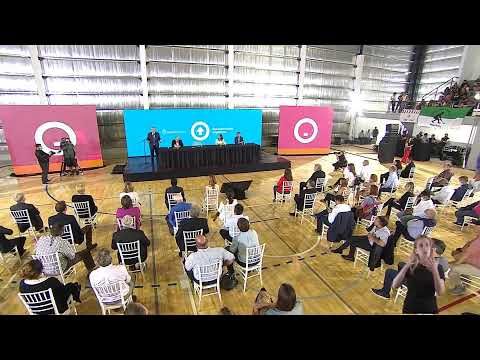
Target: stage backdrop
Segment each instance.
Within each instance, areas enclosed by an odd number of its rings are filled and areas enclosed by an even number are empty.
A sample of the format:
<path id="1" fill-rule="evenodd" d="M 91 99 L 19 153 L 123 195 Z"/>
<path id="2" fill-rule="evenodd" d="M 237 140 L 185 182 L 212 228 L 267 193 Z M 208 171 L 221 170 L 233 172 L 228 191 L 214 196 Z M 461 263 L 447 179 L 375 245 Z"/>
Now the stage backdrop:
<path id="1" fill-rule="evenodd" d="M 0 110 L 0 117 L 4 130 L 13 168 L 15 174 L 22 175 L 40 173 L 41 171 L 35 156 L 35 143 L 41 143 L 44 151 L 59 151 L 60 138 L 68 136 L 76 148 L 76 154 L 80 167 L 84 169 L 103 166 L 102 156 L 98 131 L 95 105 L 67 105 L 63 106 L 37 105 L 1 105 Z M 63 154 L 51 156 L 50 163 L 50 171 L 59 171 L 63 158 Z"/>
<path id="2" fill-rule="evenodd" d="M 330 150 L 334 111 L 331 107 L 315 106 L 280 106 L 279 127 L 278 154 L 283 155 L 308 154 L 328 154 Z"/>
<path id="3" fill-rule="evenodd" d="M 262 127 L 262 111 L 249 109 L 154 109 L 152 110 L 124 110 L 124 120 L 128 154 L 129 157 L 144 156 L 144 141 L 152 127 L 156 128 L 161 137 L 161 147 L 170 147 L 172 140 L 179 135 L 185 146 L 215 144 L 218 134 L 222 134 L 227 144 L 233 144 L 237 131 L 240 131 L 246 143 L 255 143 L 261 145 Z M 151 156 L 147 141 L 145 147 L 146 156 Z"/>

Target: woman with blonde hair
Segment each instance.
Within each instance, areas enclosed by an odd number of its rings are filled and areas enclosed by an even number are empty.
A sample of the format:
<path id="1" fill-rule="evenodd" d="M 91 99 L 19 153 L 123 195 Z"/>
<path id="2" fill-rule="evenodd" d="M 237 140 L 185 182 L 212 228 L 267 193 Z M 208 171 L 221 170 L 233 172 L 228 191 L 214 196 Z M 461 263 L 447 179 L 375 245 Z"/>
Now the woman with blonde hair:
<path id="1" fill-rule="evenodd" d="M 361 189 L 356 192 L 356 203 L 358 203 L 360 198 L 360 196 L 364 197 L 368 195 L 370 192 L 370 186 L 373 185 L 377 185 L 378 187 L 378 176 L 375 174 L 371 174 L 369 179 L 370 180 L 363 183 L 363 188 L 361 183 L 360 188 Z"/>
<path id="2" fill-rule="evenodd" d="M 341 195 L 347 197 L 345 196 L 348 192 L 348 184 L 347 179 L 343 178 L 340 178 L 338 184 L 335 188 L 333 192 L 329 192 L 325 194 L 324 202 L 328 205 L 329 201 L 334 201 L 334 197 L 337 195 Z"/>
<path id="3" fill-rule="evenodd" d="M 138 193 L 134 191 L 134 188 L 132 183 L 130 182 L 125 182 L 124 185 L 124 191 L 120 193 L 119 199 L 120 198 L 121 199 L 124 197 L 122 196 L 128 195 L 131 199 L 134 207 L 138 207 L 142 205 L 141 204 L 138 199 L 139 199 Z"/>

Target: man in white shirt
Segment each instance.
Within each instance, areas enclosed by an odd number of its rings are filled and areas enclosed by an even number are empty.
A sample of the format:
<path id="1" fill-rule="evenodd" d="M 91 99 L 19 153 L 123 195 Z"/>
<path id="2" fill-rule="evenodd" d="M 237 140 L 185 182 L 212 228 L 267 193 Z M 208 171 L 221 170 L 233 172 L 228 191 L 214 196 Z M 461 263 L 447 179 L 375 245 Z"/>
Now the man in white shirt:
<path id="1" fill-rule="evenodd" d="M 430 198 L 430 190 L 423 190 L 417 198 L 417 204 L 413 208 L 412 214 L 407 214 L 403 211 L 397 213 L 397 216 L 400 222 L 404 225 L 406 225 L 408 221 L 416 217 L 420 217 L 425 218 L 425 211 L 431 209 L 435 211 L 435 205 Z"/>
<path id="2" fill-rule="evenodd" d="M 244 208 L 242 204 L 236 204 L 234 208 L 234 215 L 225 220 L 224 228 L 219 231 L 220 234 L 224 240 L 232 241 L 234 233 L 239 233 L 238 227 L 237 223 L 240 218 L 245 218 L 249 221 L 249 217 L 243 214 Z"/>
<path id="3" fill-rule="evenodd" d="M 103 286 L 119 282 L 122 296 L 127 297 L 133 293 L 134 283 L 125 266 L 123 265 L 113 265 L 110 250 L 103 248 L 98 250 L 96 258 L 97 263 L 100 267 L 90 273 L 89 279 L 92 287 L 99 286 Z M 114 302 L 117 300 L 112 298 L 110 302 L 109 299 L 102 299 L 102 303 L 109 303 Z"/>
<path id="4" fill-rule="evenodd" d="M 393 188 L 394 189 L 398 188 L 399 182 L 397 171 L 397 169 L 393 164 L 389 169 L 389 174 L 387 179 L 385 183 L 384 183 L 380 186 L 379 193 L 378 197 L 380 198 L 382 192 L 391 192 Z"/>
<path id="5" fill-rule="evenodd" d="M 455 192 L 455 189 L 448 185 L 444 187 L 443 187 L 433 195 L 431 196 L 432 202 L 437 203 L 435 204 L 440 204 L 444 205 L 447 201 L 451 199 L 451 198 Z"/>
<path id="6" fill-rule="evenodd" d="M 354 257 L 357 246 L 358 247 L 365 250 L 370 251 L 373 249 L 374 244 L 377 244 L 378 246 L 385 247 L 390 236 L 390 232 L 387 226 L 389 221 L 384 216 L 378 216 L 375 220 L 373 229 L 365 236 L 353 236 L 345 241 L 341 246 L 331 252 L 341 254 L 348 247 L 350 247 L 349 254 L 347 255 L 341 255 L 345 260 L 354 261 Z"/>
<path id="7" fill-rule="evenodd" d="M 369 164 L 369 161 L 364 159 L 362 168 L 361 168 L 359 176 L 362 182 L 369 181 L 371 176 L 372 170 Z"/>
<path id="8" fill-rule="evenodd" d="M 223 248 L 209 248 L 207 239 L 203 234 L 196 237 L 197 252 L 191 253 L 187 258 L 184 265 L 187 275 L 191 281 L 198 283 L 200 278 L 200 266 L 210 265 L 221 261 L 223 267 L 233 264 L 234 258 L 233 254 Z M 208 279 L 202 279 L 203 284 L 207 285 L 215 283 L 217 280 L 216 276 Z"/>
<path id="9" fill-rule="evenodd" d="M 341 195 L 335 195 L 334 200 L 336 205 L 333 208 L 329 214 L 328 209 L 326 209 L 315 215 L 317 219 L 317 232 L 320 232 L 323 224 L 330 226 L 334 222 L 336 217 L 339 213 L 351 211 L 351 207 L 347 204 L 345 204 L 345 198 Z"/>

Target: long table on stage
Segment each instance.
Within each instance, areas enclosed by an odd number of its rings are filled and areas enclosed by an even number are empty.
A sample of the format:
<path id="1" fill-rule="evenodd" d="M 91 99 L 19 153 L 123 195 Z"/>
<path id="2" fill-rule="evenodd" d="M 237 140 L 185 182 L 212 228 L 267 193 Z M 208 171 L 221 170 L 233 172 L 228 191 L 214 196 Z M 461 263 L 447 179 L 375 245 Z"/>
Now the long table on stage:
<path id="1" fill-rule="evenodd" d="M 158 167 L 166 169 L 172 168 L 177 169 L 193 169 L 203 167 L 215 167 L 232 166 L 244 164 L 249 164 L 258 162 L 260 158 L 260 146 L 256 144 L 235 145 L 209 145 L 193 147 L 190 146 L 177 149 L 171 148 L 159 148 Z"/>

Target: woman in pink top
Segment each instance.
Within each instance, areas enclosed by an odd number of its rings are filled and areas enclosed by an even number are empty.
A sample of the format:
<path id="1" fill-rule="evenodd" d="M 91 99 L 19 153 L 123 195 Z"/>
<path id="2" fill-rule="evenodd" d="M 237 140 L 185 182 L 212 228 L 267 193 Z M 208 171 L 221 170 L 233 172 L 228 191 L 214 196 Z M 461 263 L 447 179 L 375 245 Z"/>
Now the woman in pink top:
<path id="1" fill-rule="evenodd" d="M 451 270 L 449 276 L 449 281 L 451 284 L 452 288 L 449 292 L 454 295 L 462 295 L 466 290 L 460 279 L 460 275 L 474 276 L 480 278 L 480 235 L 473 240 L 464 245 L 462 249 L 457 249 L 451 253 L 455 260 L 455 261 L 451 263 Z"/>
<path id="2" fill-rule="evenodd" d="M 122 207 L 117 209 L 116 214 L 116 218 L 121 221 L 121 220 L 125 215 L 129 215 L 135 218 L 135 226 L 137 230 L 140 228 L 141 224 L 141 218 L 140 209 L 137 207 L 133 207 L 133 203 L 131 198 L 127 195 L 124 195 L 121 199 L 121 203 Z"/>

